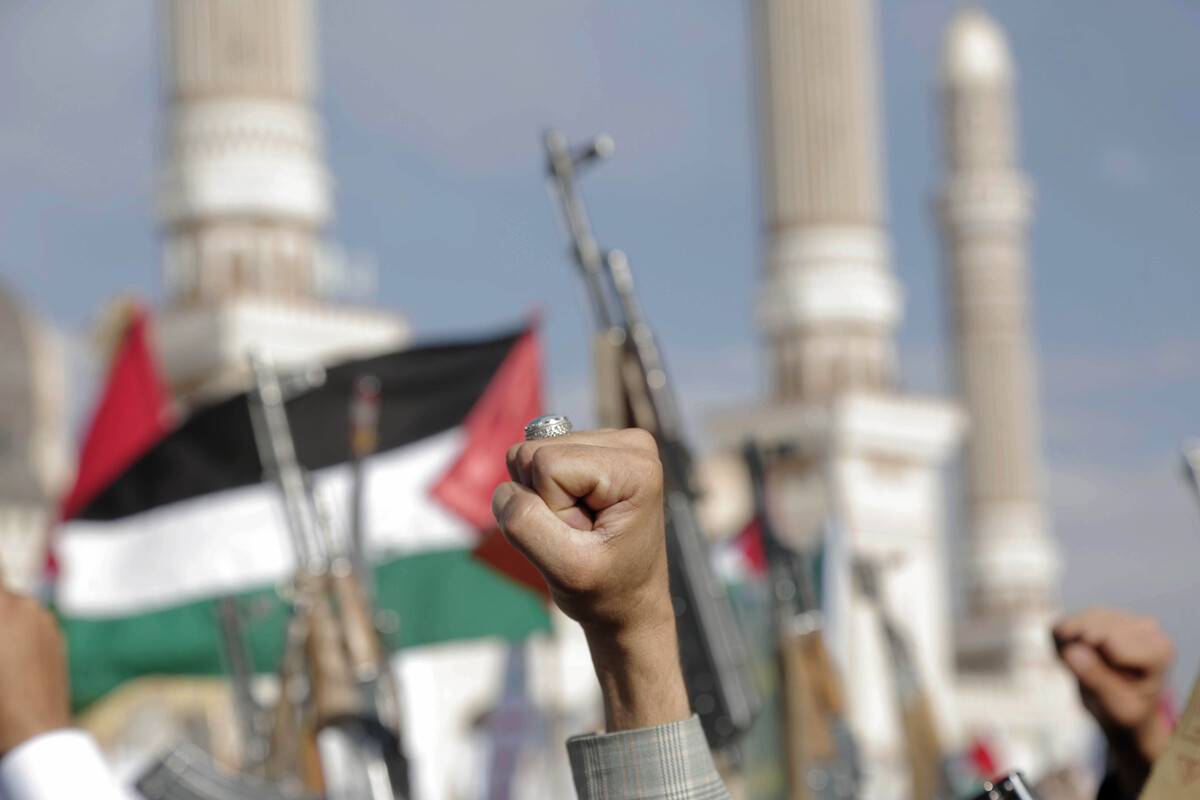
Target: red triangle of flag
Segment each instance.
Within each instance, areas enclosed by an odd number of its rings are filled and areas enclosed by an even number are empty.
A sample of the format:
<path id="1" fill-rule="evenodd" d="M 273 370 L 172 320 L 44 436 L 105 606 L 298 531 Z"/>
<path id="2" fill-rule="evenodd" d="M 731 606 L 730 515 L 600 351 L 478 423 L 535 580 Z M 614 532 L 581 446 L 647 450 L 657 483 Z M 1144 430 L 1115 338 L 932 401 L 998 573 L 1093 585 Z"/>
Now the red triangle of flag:
<path id="1" fill-rule="evenodd" d="M 967 755 L 968 760 L 977 775 L 989 780 L 997 776 L 1000 772 L 997 760 L 987 742 L 977 737 L 972 740 Z"/>
<path id="2" fill-rule="evenodd" d="M 525 424 L 542 413 L 541 349 L 536 330 L 532 329 L 517 340 L 464 422 L 467 441 L 458 459 L 431 490 L 434 497 L 481 532 L 482 538 L 474 553 L 475 557 L 517 582 L 547 596 L 548 592 L 540 573 L 497 531 L 491 509 L 491 496 L 497 486 L 509 479 L 505 459 L 507 449 L 522 440 Z"/>
<path id="3" fill-rule="evenodd" d="M 61 504 L 59 520 L 69 520 L 80 512 L 115 479 L 166 434 L 173 427 L 174 421 L 169 391 L 157 368 L 148 343 L 146 314 L 136 306 L 131 312 L 122 338 L 111 363 L 107 381 L 84 438 L 74 485 Z"/>
<path id="4" fill-rule="evenodd" d="M 763 540 L 761 522 L 760 518 L 756 514 L 734 538 L 732 543 L 734 548 L 741 556 L 744 562 L 754 575 L 761 576 L 767 573 L 767 562 Z"/>

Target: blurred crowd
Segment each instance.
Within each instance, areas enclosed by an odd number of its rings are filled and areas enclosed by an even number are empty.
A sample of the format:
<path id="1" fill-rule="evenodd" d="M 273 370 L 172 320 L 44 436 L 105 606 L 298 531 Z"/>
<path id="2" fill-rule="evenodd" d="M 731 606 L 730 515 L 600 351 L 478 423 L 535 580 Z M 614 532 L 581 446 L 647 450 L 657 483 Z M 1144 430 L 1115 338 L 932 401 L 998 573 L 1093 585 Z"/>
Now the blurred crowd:
<path id="1" fill-rule="evenodd" d="M 495 491 L 492 510 L 505 535 L 545 577 L 557 606 L 583 627 L 604 702 L 605 731 L 581 733 L 566 742 L 578 796 L 584 800 L 720 798 L 729 796 L 689 702 L 681 670 L 668 578 L 663 509 L 663 480 L 655 440 L 642 430 L 581 432 L 513 446 L 507 454 L 510 479 Z M 63 640 L 53 615 L 33 599 L 0 588 L 0 624 L 5 644 L 0 649 L 0 796 L 13 800 L 126 797 L 132 791 L 116 784 L 90 737 L 72 727 Z M 1108 771 L 1098 795 L 1103 800 L 1137 797 L 1169 742 L 1174 723 L 1163 692 L 1173 657 L 1172 643 L 1154 620 L 1100 607 L 1064 618 L 1050 632 L 1060 657 L 1077 681 L 1082 700 L 1104 734 L 1108 747 Z"/>

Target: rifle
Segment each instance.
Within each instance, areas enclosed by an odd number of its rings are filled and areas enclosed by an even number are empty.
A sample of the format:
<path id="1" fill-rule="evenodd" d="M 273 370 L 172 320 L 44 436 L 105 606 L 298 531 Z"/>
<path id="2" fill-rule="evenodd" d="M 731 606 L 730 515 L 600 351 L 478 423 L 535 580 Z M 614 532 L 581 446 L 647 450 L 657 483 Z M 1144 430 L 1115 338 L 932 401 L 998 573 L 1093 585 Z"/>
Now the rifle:
<path id="1" fill-rule="evenodd" d="M 762 453 L 758 445 L 749 440 L 742 451 L 751 483 L 755 512 L 766 558 L 783 704 L 783 739 L 790 800 L 829 800 L 858 797 L 860 775 L 857 753 L 844 718 L 842 686 L 824 642 L 820 604 L 814 584 L 816 570 L 810 555 L 785 545 L 776 534 L 766 496 L 766 471 Z"/>
<path id="2" fill-rule="evenodd" d="M 630 422 L 652 433 L 658 442 L 666 486 L 665 512 L 671 589 L 676 610 L 681 662 L 692 708 L 699 714 L 711 748 L 733 752 L 733 745 L 752 723 L 761 701 L 751 679 L 747 648 L 737 628 L 727 594 L 711 571 L 707 545 L 694 510 L 697 494 L 692 457 L 684 439 L 678 406 L 656 344 L 637 301 L 628 262 L 618 250 L 603 255 L 591 232 L 587 215 L 575 184 L 575 169 L 607 155 L 612 149 L 611 138 L 599 137 L 585 148 L 572 152 L 561 135 L 552 131 L 545 136 L 549 175 L 560 199 L 573 249 L 574 259 L 581 271 L 598 327 L 594 339 L 602 422 L 620 427 Z"/>
<path id="3" fill-rule="evenodd" d="M 877 565 L 866 558 L 857 558 L 852 565 L 857 585 L 869 601 L 875 606 L 889 656 L 893 666 L 893 673 L 902 728 L 905 738 L 914 798 L 942 798 L 948 796 L 952 782 L 946 770 L 933 712 L 908 645 L 885 603 L 878 586 Z"/>
<path id="4" fill-rule="evenodd" d="M 230 678 L 231 696 L 244 753 L 240 770 L 249 773 L 260 773 L 267 754 L 267 742 L 266 733 L 263 729 L 264 709 L 254 696 L 252 689 L 252 682 L 255 672 L 252 657 L 246 642 L 241 610 L 237 598 L 232 596 L 219 598 L 217 606 L 218 619 L 222 634 L 222 646 Z"/>
<path id="5" fill-rule="evenodd" d="M 230 774 L 218 768 L 208 754 L 193 744 L 181 742 L 154 762 L 138 780 L 136 784 L 139 794 L 149 800 L 321 800 L 316 795 L 290 793 L 261 778 Z"/>
<path id="6" fill-rule="evenodd" d="M 383 644 L 383 633 L 375 605 L 374 577 L 367 554 L 364 509 L 365 484 L 364 463 L 377 449 L 381 383 L 375 375 L 362 375 L 355 379 L 349 413 L 350 420 L 351 491 L 349 552 L 334 573 L 335 588 L 340 587 L 339 601 L 347 618 L 347 643 L 358 678 L 378 715 L 395 737 L 397 765 L 407 776 L 408 768 L 403 756 L 401 695 L 396 674 L 390 668 L 388 650 Z M 408 779 L 404 778 L 404 795 L 408 795 Z"/>
<path id="7" fill-rule="evenodd" d="M 284 391 L 277 374 L 260 360 L 251 359 L 256 383 L 249 399 L 255 439 L 265 474 L 279 489 L 298 565 L 293 585 L 293 604 L 282 667 L 271 757 L 267 761 L 277 770 L 298 760 L 299 750 L 293 734 L 298 718 L 294 690 L 307 667 L 322 780 L 329 798 L 392 800 L 408 796 L 406 765 L 400 753 L 397 736 L 382 723 L 378 707 L 382 652 L 365 593 L 348 552 L 333 532 L 331 521 L 318 502 L 308 475 L 298 463 L 284 403 Z"/>
<path id="8" fill-rule="evenodd" d="M 1014 772 L 993 781 L 986 781 L 982 792 L 976 796 L 973 800 L 1037 800 L 1037 797 L 1020 772 Z"/>

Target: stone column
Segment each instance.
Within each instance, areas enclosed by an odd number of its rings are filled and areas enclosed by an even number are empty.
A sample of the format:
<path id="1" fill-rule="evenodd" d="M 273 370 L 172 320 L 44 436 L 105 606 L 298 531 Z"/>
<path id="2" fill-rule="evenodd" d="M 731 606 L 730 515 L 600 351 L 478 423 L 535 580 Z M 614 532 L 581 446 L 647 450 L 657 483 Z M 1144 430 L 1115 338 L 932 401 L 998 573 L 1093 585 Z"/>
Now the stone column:
<path id="1" fill-rule="evenodd" d="M 312 0 L 171 0 L 166 7 L 166 66 L 170 113 L 166 163 L 158 202 L 166 236 L 165 270 L 168 292 L 176 306 L 212 304 L 246 295 L 285 300 L 312 298 L 318 236 L 330 213 L 328 179 L 321 155 L 321 126 L 312 106 L 315 89 L 315 50 Z"/>
<path id="2" fill-rule="evenodd" d="M 1042 470 L 1029 299 L 1028 226 L 1031 214 L 1032 189 L 1018 166 L 1012 61 L 1002 30 L 980 10 L 972 7 L 959 13 L 947 31 L 942 60 L 941 83 L 946 173 L 940 197 L 941 232 L 952 307 L 951 317 L 958 388 L 970 418 L 966 463 L 968 525 L 967 562 L 968 613 L 974 621 L 988 621 L 1010 629 L 1017 617 L 1042 616 L 1052 609 L 1059 565 L 1049 538 L 1041 491 Z"/>
<path id="3" fill-rule="evenodd" d="M 892 334 L 900 315 L 900 292 L 889 270 L 889 246 L 884 224 L 873 0 L 764 0 L 756 5 L 761 94 L 762 168 L 768 256 L 760 308 L 761 321 L 770 346 L 776 400 L 824 402 L 846 390 L 887 388 L 895 370 Z"/>

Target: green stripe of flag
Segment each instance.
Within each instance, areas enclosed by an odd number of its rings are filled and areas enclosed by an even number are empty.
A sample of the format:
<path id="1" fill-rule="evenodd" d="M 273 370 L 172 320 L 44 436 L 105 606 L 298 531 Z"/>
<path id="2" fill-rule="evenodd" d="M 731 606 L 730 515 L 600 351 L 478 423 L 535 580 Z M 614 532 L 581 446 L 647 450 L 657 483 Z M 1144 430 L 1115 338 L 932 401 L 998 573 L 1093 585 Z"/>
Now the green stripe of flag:
<path id="1" fill-rule="evenodd" d="M 550 629 L 549 615 L 541 599 L 475 560 L 467 550 L 449 550 L 423 553 L 387 562 L 376 568 L 378 606 L 400 616 L 399 648 L 490 636 L 515 641 Z M 142 614 L 102 619 L 61 618 L 68 645 L 73 705 L 78 711 L 130 679 L 146 675 L 212 675 L 224 672 L 216 599 L 207 599 Z M 258 672 L 273 671 L 279 661 L 286 624 L 286 606 L 272 587 L 238 595 L 247 616 L 248 643 Z"/>

